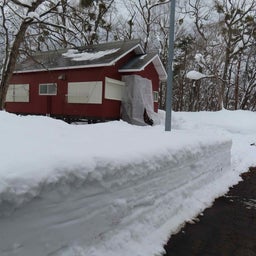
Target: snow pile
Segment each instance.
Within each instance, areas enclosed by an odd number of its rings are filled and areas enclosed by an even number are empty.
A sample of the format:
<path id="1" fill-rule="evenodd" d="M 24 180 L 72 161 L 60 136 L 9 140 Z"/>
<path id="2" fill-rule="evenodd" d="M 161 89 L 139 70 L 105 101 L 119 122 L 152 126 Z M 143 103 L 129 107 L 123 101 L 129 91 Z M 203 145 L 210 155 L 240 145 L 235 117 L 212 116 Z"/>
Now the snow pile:
<path id="1" fill-rule="evenodd" d="M 103 51 L 93 52 L 79 52 L 79 51 L 74 49 L 70 49 L 65 53 L 62 55 L 65 57 L 70 58 L 74 61 L 82 61 L 93 60 L 101 58 L 107 55 L 113 54 L 119 50 L 119 48 L 115 49 L 112 49 Z"/>
<path id="2" fill-rule="evenodd" d="M 231 151 L 232 159 L 232 167 L 235 171 L 240 172 L 246 171 L 249 166 L 256 165 L 255 155 L 256 153 L 256 147 L 250 145 L 256 142 L 256 113 L 254 112 L 238 110 L 236 111 L 231 111 L 224 110 L 216 112 L 204 112 L 174 113 L 173 123 L 174 129 L 183 130 L 185 129 L 189 133 L 190 130 L 201 132 L 201 131 L 208 132 L 212 132 L 217 133 L 224 136 L 229 136 L 232 140 L 232 147 Z"/>
<path id="3" fill-rule="evenodd" d="M 201 80 L 199 79 L 214 77 L 212 76 L 206 75 L 200 72 L 193 70 L 189 71 L 186 75 L 186 78 L 193 80 Z"/>
<path id="4" fill-rule="evenodd" d="M 162 245 L 167 239 L 171 232 L 175 232 L 180 225 L 191 218 L 210 205 L 216 197 L 226 192 L 228 187 L 239 181 L 239 174 L 249 166 L 255 164 L 256 146 L 250 146 L 255 140 L 256 122 L 255 113 L 243 111 L 219 111 L 221 112 L 173 113 L 173 132 L 164 132 L 164 126 L 144 127 L 133 126 L 121 121 L 92 125 L 69 125 L 61 121 L 35 116 L 20 117 L 0 111 L 0 130 L 2 146 L 0 150 L 1 161 L 0 176 L 0 256 L 28 255 L 79 256 L 87 255 L 94 256 L 107 255 L 111 256 L 124 255 L 146 256 L 162 251 Z"/>
<path id="5" fill-rule="evenodd" d="M 40 15 L 38 13 L 34 12 L 30 12 L 27 14 L 27 18 L 35 19 L 40 20 Z"/>
<path id="6" fill-rule="evenodd" d="M 36 1 L 32 0 L 20 0 L 19 2 L 23 5 L 27 5 L 32 6 L 32 4 Z"/>

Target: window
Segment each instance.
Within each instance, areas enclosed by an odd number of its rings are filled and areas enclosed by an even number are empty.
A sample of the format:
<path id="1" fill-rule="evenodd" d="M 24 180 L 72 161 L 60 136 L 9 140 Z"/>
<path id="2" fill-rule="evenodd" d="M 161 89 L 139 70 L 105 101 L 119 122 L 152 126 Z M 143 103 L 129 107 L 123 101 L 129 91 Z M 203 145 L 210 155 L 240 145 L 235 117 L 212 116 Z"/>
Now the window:
<path id="1" fill-rule="evenodd" d="M 105 98 L 108 99 L 117 100 L 121 101 L 123 96 L 123 91 L 125 83 L 121 81 L 109 78 L 106 78 L 105 83 Z"/>
<path id="2" fill-rule="evenodd" d="M 154 102 L 158 102 L 159 93 L 157 91 L 153 91 L 153 98 Z"/>
<path id="3" fill-rule="evenodd" d="M 74 82 L 68 83 L 68 89 L 67 102 L 70 103 L 74 103 L 95 104 L 102 104 L 102 82 L 100 81 L 93 81 L 91 82 Z"/>
<path id="4" fill-rule="evenodd" d="M 49 83 L 45 84 L 39 84 L 39 95 L 57 95 L 57 84 L 55 83 Z"/>
<path id="5" fill-rule="evenodd" d="M 6 97 L 6 102 L 29 102 L 29 84 L 10 84 L 8 88 L 8 89 Z"/>

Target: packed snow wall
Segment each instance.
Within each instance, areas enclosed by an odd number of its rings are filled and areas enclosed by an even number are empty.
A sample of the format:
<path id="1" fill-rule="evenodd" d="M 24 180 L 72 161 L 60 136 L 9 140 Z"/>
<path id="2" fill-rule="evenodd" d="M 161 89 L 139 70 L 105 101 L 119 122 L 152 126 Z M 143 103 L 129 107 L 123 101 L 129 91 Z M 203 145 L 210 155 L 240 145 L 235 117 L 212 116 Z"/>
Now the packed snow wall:
<path id="1" fill-rule="evenodd" d="M 157 155 L 152 155 L 150 159 L 131 159 L 130 163 L 122 165 L 99 160 L 94 170 L 81 177 L 76 170 L 53 181 L 40 184 L 29 192 L 22 195 L 10 190 L 0 194 L 0 256 L 6 256 L 81 256 L 85 255 L 100 256 L 141 255 L 137 249 L 140 245 L 148 249 L 155 238 L 159 238 L 158 229 L 164 227 L 168 232 L 179 227 L 185 220 L 193 217 L 196 213 L 207 207 L 213 198 L 217 196 L 211 186 L 216 185 L 230 170 L 230 161 L 231 141 L 225 140 L 212 144 L 202 143 L 197 147 L 181 147 L 173 151 L 161 152 Z M 148 256 L 153 252 L 148 250 Z M 153 248 L 157 250 L 161 248 Z"/>
<path id="2" fill-rule="evenodd" d="M 123 120 L 129 123 L 139 125 L 154 124 L 154 117 L 157 115 L 154 111 L 153 101 L 152 84 L 151 80 L 142 77 L 137 75 L 129 75 L 127 76 L 123 76 L 122 79 L 125 82 L 125 86 L 123 95 L 121 115 Z"/>

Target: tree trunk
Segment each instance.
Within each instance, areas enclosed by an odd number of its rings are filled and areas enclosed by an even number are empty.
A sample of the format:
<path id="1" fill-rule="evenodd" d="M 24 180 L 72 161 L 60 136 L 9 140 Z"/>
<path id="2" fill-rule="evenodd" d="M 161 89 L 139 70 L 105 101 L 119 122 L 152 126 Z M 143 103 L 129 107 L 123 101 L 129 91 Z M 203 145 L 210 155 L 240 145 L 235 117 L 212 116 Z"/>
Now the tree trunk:
<path id="1" fill-rule="evenodd" d="M 11 80 L 19 54 L 19 49 L 21 44 L 24 40 L 25 34 L 28 28 L 34 20 L 31 18 L 25 18 L 22 22 L 17 33 L 16 34 L 13 42 L 9 52 L 5 52 L 6 56 L 5 55 L 6 61 L 2 69 L 2 74 L 0 80 L 0 110 L 4 110 L 5 104 L 6 96 L 9 84 Z M 36 2 L 34 1 L 33 5 L 29 8 L 28 13 L 30 12 L 34 12 L 44 1 L 45 0 L 37 0 Z"/>
<path id="2" fill-rule="evenodd" d="M 238 108 L 238 101 L 239 87 L 240 73 L 241 61 L 241 57 L 242 53 L 240 51 L 238 62 L 237 73 L 235 83 L 234 98 L 235 103 L 234 108 L 236 111 Z"/>
<path id="3" fill-rule="evenodd" d="M 229 43 L 226 49 L 225 56 L 224 70 L 223 73 L 221 86 L 219 96 L 219 103 L 218 101 L 219 108 L 220 110 L 224 108 L 224 98 L 225 90 L 227 85 L 228 69 L 230 62 L 230 45 Z"/>
<path id="4" fill-rule="evenodd" d="M 20 29 L 16 35 L 15 39 L 11 48 L 9 56 L 6 56 L 7 60 L 6 66 L 4 68 L 3 66 L 3 71 L 2 78 L 0 82 L 0 110 L 4 110 L 6 96 L 9 84 L 13 74 L 19 53 L 19 48 L 21 43 L 23 42 L 25 33 L 30 23 L 25 21 L 21 24 Z"/>

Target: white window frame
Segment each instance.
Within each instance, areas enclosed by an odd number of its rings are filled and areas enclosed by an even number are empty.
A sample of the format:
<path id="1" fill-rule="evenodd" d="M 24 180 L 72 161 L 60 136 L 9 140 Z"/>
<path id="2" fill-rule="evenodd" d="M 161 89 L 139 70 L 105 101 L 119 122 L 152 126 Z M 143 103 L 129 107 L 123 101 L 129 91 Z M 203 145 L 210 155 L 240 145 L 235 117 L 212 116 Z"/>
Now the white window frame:
<path id="1" fill-rule="evenodd" d="M 91 81 L 89 82 L 69 82 L 68 85 L 67 103 L 82 104 L 102 104 L 102 97 L 103 85 L 102 81 Z"/>
<path id="2" fill-rule="evenodd" d="M 6 97 L 6 102 L 29 102 L 29 88 L 30 88 L 29 84 L 10 84 L 8 88 L 8 89 Z"/>
<path id="3" fill-rule="evenodd" d="M 39 86 L 39 95 L 45 96 L 46 95 L 52 96 L 53 95 L 57 95 L 57 83 L 40 83 Z M 46 86 L 47 87 L 46 92 L 47 93 L 42 93 L 41 91 L 41 87 L 43 86 Z M 55 91 L 54 92 L 50 92 L 50 86 L 54 86 L 55 87 Z"/>
<path id="4" fill-rule="evenodd" d="M 118 80 L 106 77 L 105 80 L 105 96 L 104 94 L 105 99 L 108 99 L 121 101 L 123 97 L 123 92 L 125 84 L 125 82 Z"/>

